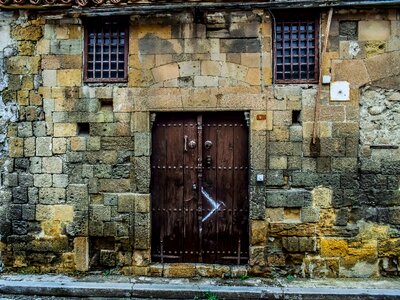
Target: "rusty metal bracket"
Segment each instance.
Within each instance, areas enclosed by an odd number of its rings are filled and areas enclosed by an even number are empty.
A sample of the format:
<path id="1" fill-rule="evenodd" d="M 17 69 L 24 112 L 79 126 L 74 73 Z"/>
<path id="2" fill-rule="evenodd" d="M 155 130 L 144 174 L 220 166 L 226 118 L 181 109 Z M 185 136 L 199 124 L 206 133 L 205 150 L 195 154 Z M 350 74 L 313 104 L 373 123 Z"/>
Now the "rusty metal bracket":
<path id="1" fill-rule="evenodd" d="M 333 7 L 331 7 L 328 14 L 327 24 L 326 26 L 324 40 L 323 48 L 321 56 L 320 64 L 319 69 L 319 79 L 316 97 L 315 99 L 314 114 L 313 130 L 312 137 L 312 143 L 314 144 L 316 143 L 317 133 L 317 127 L 319 119 L 320 111 L 320 103 L 322 84 L 322 75 L 323 77 L 322 69 L 326 54 L 329 41 L 330 28 L 333 14 Z"/>

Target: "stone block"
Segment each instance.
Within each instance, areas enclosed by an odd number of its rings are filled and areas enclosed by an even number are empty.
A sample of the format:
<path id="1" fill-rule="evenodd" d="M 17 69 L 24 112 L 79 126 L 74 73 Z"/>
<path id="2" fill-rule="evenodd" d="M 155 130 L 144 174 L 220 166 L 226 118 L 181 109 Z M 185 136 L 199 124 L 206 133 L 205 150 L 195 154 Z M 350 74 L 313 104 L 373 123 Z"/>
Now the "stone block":
<path id="1" fill-rule="evenodd" d="M 181 77 L 185 77 L 190 76 L 200 75 L 200 62 L 198 61 L 185 61 L 187 62 L 182 62 L 178 63 L 179 70 L 180 74 L 179 76 Z"/>
<path id="2" fill-rule="evenodd" d="M 343 138 L 322 138 L 320 144 L 320 154 L 321 156 L 332 157 L 340 157 L 345 156 L 346 147 L 345 142 L 347 141 Z"/>
<path id="3" fill-rule="evenodd" d="M 99 137 L 95 137 L 91 136 L 86 138 L 87 142 L 87 150 L 96 151 L 100 150 L 101 148 L 101 138 Z"/>
<path id="4" fill-rule="evenodd" d="M 74 151 L 85 151 L 86 149 L 86 137 L 72 137 L 70 138 L 70 142 L 71 150 Z"/>
<path id="5" fill-rule="evenodd" d="M 72 222 L 74 218 L 74 207 L 70 205 L 54 205 L 54 220 L 60 221 L 63 222 Z"/>
<path id="6" fill-rule="evenodd" d="M 50 137 L 40 137 L 36 138 L 36 155 L 39 156 L 51 156 L 52 154 L 52 138 Z"/>
<path id="7" fill-rule="evenodd" d="M 169 277 L 177 277 L 190 278 L 195 276 L 196 274 L 196 265 L 194 264 L 188 264 L 172 263 L 165 266 L 164 267 L 164 276 Z"/>
<path id="8" fill-rule="evenodd" d="M 127 212 L 131 213 L 134 212 L 135 206 L 135 194 L 131 193 L 120 193 L 122 194 L 118 194 L 118 204 L 117 211 L 121 213 Z"/>
<path id="9" fill-rule="evenodd" d="M 39 202 L 42 204 L 55 204 L 64 203 L 66 198 L 66 194 L 65 189 L 61 188 L 54 188 L 48 187 L 50 188 L 40 188 L 39 191 Z"/>
<path id="10" fill-rule="evenodd" d="M 282 222 L 284 219 L 284 208 L 266 208 L 265 213 L 266 211 L 266 220 L 269 222 Z"/>
<path id="11" fill-rule="evenodd" d="M 316 250 L 316 238 L 314 237 L 300 237 L 299 240 L 299 251 L 302 252 L 315 252 Z"/>
<path id="12" fill-rule="evenodd" d="M 306 223 L 309 222 L 313 223 L 318 222 L 320 217 L 319 212 L 320 210 L 317 206 L 316 208 L 312 207 L 303 207 L 301 210 L 301 221 Z"/>
<path id="13" fill-rule="evenodd" d="M 81 86 L 82 84 L 82 71 L 79 69 L 68 69 L 66 70 L 57 70 L 56 77 L 57 75 L 57 85 L 61 87 L 66 86 Z"/>
<path id="14" fill-rule="evenodd" d="M 62 173 L 62 167 L 63 163 L 60 157 L 44 157 L 42 160 L 42 171 L 45 173 L 53 173 L 58 174 Z"/>
<path id="15" fill-rule="evenodd" d="M 145 112 L 136 112 L 131 114 L 131 132 L 148 132 L 150 123 L 149 120 L 149 114 Z"/>
<path id="16" fill-rule="evenodd" d="M 358 28 L 358 38 L 360 41 L 381 40 L 388 40 L 390 36 L 390 21 L 382 20 L 368 20 L 364 21 L 359 21 Z"/>
<path id="17" fill-rule="evenodd" d="M 23 138 L 11 137 L 10 137 L 8 142 L 9 152 L 9 156 L 12 157 L 23 157 L 24 153 L 24 143 Z"/>
<path id="18" fill-rule="evenodd" d="M 146 156 L 150 155 L 151 150 L 150 149 L 150 142 L 151 138 L 149 133 L 145 132 L 146 133 L 135 133 L 134 136 L 135 147 L 134 148 L 134 152 L 136 156 L 141 156 L 145 155 Z"/>
<path id="19" fill-rule="evenodd" d="M 67 40 L 50 40 L 50 51 L 45 54 L 62 55 L 75 55 L 82 54 L 83 49 L 82 48 L 82 44 L 81 39 L 69 39 Z"/>
<path id="20" fill-rule="evenodd" d="M 77 124 L 75 123 L 55 123 L 54 126 L 54 137 L 72 137 L 77 135 Z"/>
<path id="21" fill-rule="evenodd" d="M 32 174 L 24 173 L 19 173 L 18 176 L 18 185 L 22 187 L 32 187 L 33 185 L 33 176 Z"/>
<path id="22" fill-rule="evenodd" d="M 54 154 L 65 154 L 66 152 L 67 147 L 66 146 L 67 142 L 66 138 L 53 138 L 53 143 L 52 141 L 53 146 L 53 150 L 52 148 Z"/>
<path id="23" fill-rule="evenodd" d="M 16 173 L 12 173 L 8 174 L 4 174 L 3 177 L 3 182 L 4 186 L 11 187 L 17 187 L 18 185 L 18 174 Z"/>
<path id="24" fill-rule="evenodd" d="M 135 213 L 150 213 L 150 194 L 135 194 L 134 198 L 135 204 L 134 202 L 135 208 Z"/>
<path id="25" fill-rule="evenodd" d="M 22 220 L 29 221 L 34 221 L 35 219 L 35 206 L 33 205 L 22 205 L 22 216 L 21 214 Z"/>
<path id="26" fill-rule="evenodd" d="M 73 204 L 79 209 L 85 208 L 88 206 L 89 200 L 88 189 L 86 184 L 69 184 L 69 185 L 66 190 L 66 199 L 68 203 L 72 203 Z"/>
<path id="27" fill-rule="evenodd" d="M 256 246 L 261 245 L 265 245 L 267 238 L 267 225 L 265 221 L 263 220 L 252 220 L 250 223 L 250 241 L 251 245 Z"/>
<path id="28" fill-rule="evenodd" d="M 333 61 L 332 66 L 332 81 L 346 81 L 350 82 L 351 87 L 357 88 L 365 84 L 371 80 L 370 75 L 363 60 L 345 60 L 341 61 Z M 348 75 L 351 74 L 351 76 Z"/>
<path id="29" fill-rule="evenodd" d="M 299 238 L 297 237 L 283 237 L 282 240 L 282 245 L 285 250 L 289 252 L 298 252 L 299 250 L 300 245 L 299 244 Z"/>
<path id="30" fill-rule="evenodd" d="M 356 157 L 332 157 L 332 171 L 343 172 L 357 172 L 358 166 L 358 162 Z"/>
<path id="31" fill-rule="evenodd" d="M 94 166 L 94 173 L 95 177 L 100 178 L 111 178 L 112 176 L 112 166 L 110 165 L 103 164 L 99 164 Z"/>
<path id="32" fill-rule="evenodd" d="M 6 205 L 11 202 L 12 198 L 12 192 L 8 190 L 0 190 L 0 205 Z"/>
<path id="33" fill-rule="evenodd" d="M 228 274 L 230 274 L 230 266 L 215 265 L 201 264 L 196 264 L 196 274 L 202 277 L 218 277 L 223 278 Z"/>
<path id="34" fill-rule="evenodd" d="M 278 126 L 291 125 L 292 123 L 292 115 L 291 111 L 287 110 L 285 111 L 274 111 L 273 114 L 273 124 Z"/>
<path id="35" fill-rule="evenodd" d="M 241 61 L 240 63 L 245 66 L 252 68 L 260 68 L 261 59 L 259 53 L 241 53 Z"/>
<path id="36" fill-rule="evenodd" d="M 283 190 L 278 190 L 276 191 L 267 191 L 266 198 L 266 202 L 265 204 L 267 208 L 283 207 L 286 205 L 287 199 L 287 192 Z"/>
<path id="37" fill-rule="evenodd" d="M 151 234 L 150 226 L 135 226 L 134 245 L 135 249 L 140 250 L 146 250 L 150 248 L 150 232 Z"/>
<path id="38" fill-rule="evenodd" d="M 51 187 L 52 185 L 52 175 L 48 174 L 36 174 L 34 177 L 34 186 L 37 187 Z"/>
<path id="39" fill-rule="evenodd" d="M 12 188 L 12 203 L 17 204 L 24 204 L 28 202 L 28 196 L 27 189 L 28 188 L 19 186 L 17 187 Z"/>
<path id="40" fill-rule="evenodd" d="M 77 271 L 79 271 L 83 272 L 88 271 L 89 267 L 89 246 L 88 237 L 78 237 L 74 238 L 74 243 L 75 263 L 75 267 Z"/>
<path id="41" fill-rule="evenodd" d="M 36 145 L 35 141 L 36 141 L 34 137 L 29 137 L 31 138 L 25 138 L 24 143 L 24 156 L 26 157 L 30 157 L 35 156 Z"/>
<path id="42" fill-rule="evenodd" d="M 347 255 L 348 253 L 348 242 L 345 240 L 326 238 L 321 238 L 320 242 L 321 256 L 328 257 L 343 257 Z"/>
<path id="43" fill-rule="evenodd" d="M 220 62 L 216 61 L 212 61 L 204 60 L 205 61 L 201 61 L 201 75 L 206 76 L 220 76 L 222 66 Z"/>
<path id="44" fill-rule="evenodd" d="M 365 64 L 369 74 L 371 82 L 372 81 L 378 80 L 382 79 L 400 74 L 400 67 L 397 63 L 400 58 L 400 50 L 391 52 L 369 58 L 365 60 Z"/>
<path id="45" fill-rule="evenodd" d="M 180 73 L 178 64 L 174 63 L 170 64 L 157 67 L 152 69 L 152 73 L 156 82 L 160 82 L 177 78 L 180 76 Z"/>
<path id="46" fill-rule="evenodd" d="M 40 62 L 40 57 L 30 56 L 15 56 L 8 58 L 6 61 L 6 67 L 7 73 L 15 75 L 27 75 L 38 74 L 39 70 Z"/>
<path id="47" fill-rule="evenodd" d="M 218 85 L 218 77 L 212 76 L 195 76 L 194 79 L 194 86 L 197 87 L 217 87 Z"/>
<path id="48" fill-rule="evenodd" d="M 27 26 L 18 25 L 14 27 L 13 27 L 11 31 L 11 33 L 12 37 L 19 41 L 37 41 L 41 38 L 43 34 L 41 26 L 37 26 L 33 25 Z"/>
<path id="49" fill-rule="evenodd" d="M 258 38 L 248 38 L 246 39 L 220 39 L 220 49 L 221 53 L 259 53 L 261 50 L 261 44 Z"/>
<path id="50" fill-rule="evenodd" d="M 343 123 L 333 123 L 332 126 L 332 136 L 335 137 L 351 137 L 358 136 L 359 130 L 359 123 L 357 122 L 347 122 Z"/>
<path id="51" fill-rule="evenodd" d="M 287 169 L 288 166 L 287 161 L 287 157 L 285 156 L 270 156 L 269 159 L 269 169 L 273 170 L 286 169 Z"/>
<path id="52" fill-rule="evenodd" d="M 42 137 L 46 136 L 46 122 L 42 121 L 36 121 L 38 122 L 33 122 L 33 132 L 34 136 L 38 137 Z"/>
<path id="53" fill-rule="evenodd" d="M 33 133 L 32 127 L 32 123 L 30 122 L 21 122 L 19 123 L 18 124 L 18 137 L 24 138 L 31 137 Z"/>
<path id="54" fill-rule="evenodd" d="M 54 174 L 52 175 L 53 183 L 53 187 L 61 188 L 65 188 L 67 187 L 69 182 L 68 181 L 68 175 L 64 174 Z M 45 175 L 47 175 L 46 173 Z"/>
<path id="55" fill-rule="evenodd" d="M 42 56 L 41 65 L 42 69 L 47 70 L 72 69 L 78 69 L 82 67 L 82 56 L 80 55 L 44 55 Z"/>
<path id="56" fill-rule="evenodd" d="M 102 221 L 102 222 L 111 220 L 111 208 L 110 206 L 96 205 L 91 205 L 90 208 L 90 220 L 97 221 Z"/>
<path id="57" fill-rule="evenodd" d="M 286 182 L 282 170 L 270 170 L 272 171 L 268 171 L 266 177 L 266 185 L 269 186 L 273 187 L 274 186 L 282 186 L 286 184 Z"/>

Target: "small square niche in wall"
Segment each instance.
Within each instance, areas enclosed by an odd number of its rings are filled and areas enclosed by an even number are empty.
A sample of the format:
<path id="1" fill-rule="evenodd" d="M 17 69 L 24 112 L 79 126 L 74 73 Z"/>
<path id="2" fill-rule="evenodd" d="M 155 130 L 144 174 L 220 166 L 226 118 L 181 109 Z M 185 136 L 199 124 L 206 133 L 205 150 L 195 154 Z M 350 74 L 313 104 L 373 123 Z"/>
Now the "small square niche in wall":
<path id="1" fill-rule="evenodd" d="M 330 86 L 330 100 L 333 101 L 349 101 L 350 99 L 350 86 L 349 82 L 345 81 L 335 81 L 337 82 L 332 82 Z"/>

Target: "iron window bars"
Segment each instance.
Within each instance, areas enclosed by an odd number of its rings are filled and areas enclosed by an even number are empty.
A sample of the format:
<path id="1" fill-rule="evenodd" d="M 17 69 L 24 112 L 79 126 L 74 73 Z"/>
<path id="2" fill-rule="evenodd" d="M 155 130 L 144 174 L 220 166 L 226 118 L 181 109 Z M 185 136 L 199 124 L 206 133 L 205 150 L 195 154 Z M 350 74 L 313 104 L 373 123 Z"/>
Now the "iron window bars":
<path id="1" fill-rule="evenodd" d="M 298 15 L 298 11 L 288 15 L 276 15 L 276 20 L 274 30 L 274 77 L 276 83 L 314 83 L 318 82 L 318 38 L 319 34 L 317 13 L 306 16 Z"/>
<path id="2" fill-rule="evenodd" d="M 122 82 L 127 81 L 128 42 L 128 23 L 124 20 L 119 20 L 108 18 L 97 18 L 95 19 L 86 19 L 85 24 L 84 73 L 84 80 L 87 82 Z"/>

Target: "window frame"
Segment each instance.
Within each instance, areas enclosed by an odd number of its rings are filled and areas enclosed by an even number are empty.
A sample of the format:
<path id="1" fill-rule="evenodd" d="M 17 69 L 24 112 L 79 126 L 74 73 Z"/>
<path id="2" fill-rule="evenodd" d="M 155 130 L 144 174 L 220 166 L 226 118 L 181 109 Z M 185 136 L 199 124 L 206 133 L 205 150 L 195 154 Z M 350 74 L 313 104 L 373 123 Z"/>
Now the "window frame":
<path id="1" fill-rule="evenodd" d="M 128 77 L 129 33 L 129 23 L 127 18 L 94 17 L 90 18 L 83 19 L 84 31 L 84 37 L 83 66 L 83 79 L 85 83 L 123 83 L 128 81 Z M 88 76 L 89 70 L 88 66 L 89 64 L 89 36 L 93 29 L 97 29 L 101 28 L 101 32 L 105 32 L 108 27 L 104 22 L 117 23 L 118 33 L 124 32 L 124 68 L 123 70 L 124 74 L 123 78 L 105 78 L 107 77 L 94 78 Z M 103 63 L 108 61 L 101 60 L 101 70 L 103 73 Z M 103 52 L 104 43 L 100 45 L 102 45 L 102 50 Z M 118 34 L 118 40 L 120 40 L 120 34 Z"/>
<path id="2" fill-rule="evenodd" d="M 274 83 L 281 84 L 313 84 L 319 82 L 319 76 L 320 42 L 320 13 L 314 10 L 303 12 L 297 10 L 295 11 L 284 11 L 273 12 L 274 17 L 273 36 L 273 75 Z M 278 79 L 277 62 L 278 55 L 277 54 L 277 26 L 281 24 L 283 25 L 289 23 L 298 23 L 298 25 L 305 22 L 310 23 L 312 22 L 314 27 L 314 42 L 313 46 L 314 50 L 314 78 L 301 79 L 301 64 L 300 60 L 301 58 L 300 51 L 298 56 L 299 62 L 295 64 L 291 63 L 292 69 L 291 73 L 293 73 L 293 65 L 299 65 L 299 78 Z M 307 60 L 307 78 L 310 72 L 309 67 L 310 63 Z M 292 52 L 294 48 L 290 45 L 290 58 L 294 57 Z M 282 57 L 283 61 L 280 65 L 285 66 L 284 58 L 286 57 L 283 52 Z M 310 40 L 306 37 L 306 44 Z M 294 40 L 290 37 L 290 43 Z M 305 46 L 308 52 L 309 47 Z M 285 38 L 282 38 L 282 42 L 284 42 Z M 300 46 L 296 49 L 300 50 Z M 307 28 L 305 31 L 307 35 Z M 304 31 L 299 31 L 300 33 Z"/>

